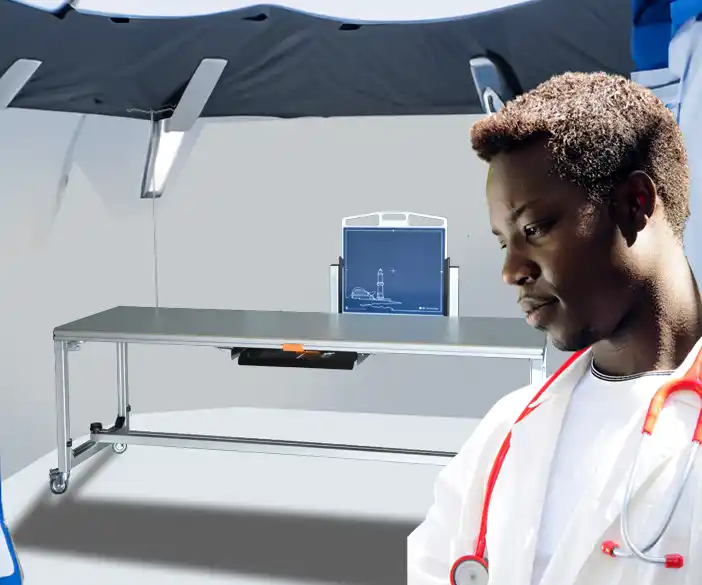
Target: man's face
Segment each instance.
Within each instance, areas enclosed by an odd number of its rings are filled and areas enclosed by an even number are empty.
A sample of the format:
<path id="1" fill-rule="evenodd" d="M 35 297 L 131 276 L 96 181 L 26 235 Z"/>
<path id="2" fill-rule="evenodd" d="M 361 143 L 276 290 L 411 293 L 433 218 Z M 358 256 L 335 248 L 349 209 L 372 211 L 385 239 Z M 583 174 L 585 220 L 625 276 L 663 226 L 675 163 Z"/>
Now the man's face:
<path id="1" fill-rule="evenodd" d="M 499 155 L 492 161 L 487 186 L 487 197 L 491 226 L 504 250 L 503 280 L 517 288 L 519 301 L 529 324 L 548 333 L 555 347 L 565 351 L 577 351 L 612 335 L 624 318 L 633 301 L 632 275 L 627 266 L 627 246 L 609 215 L 607 205 L 592 203 L 586 196 L 585 191 L 549 173 L 550 163 L 545 146 L 535 145 L 513 153 Z"/>

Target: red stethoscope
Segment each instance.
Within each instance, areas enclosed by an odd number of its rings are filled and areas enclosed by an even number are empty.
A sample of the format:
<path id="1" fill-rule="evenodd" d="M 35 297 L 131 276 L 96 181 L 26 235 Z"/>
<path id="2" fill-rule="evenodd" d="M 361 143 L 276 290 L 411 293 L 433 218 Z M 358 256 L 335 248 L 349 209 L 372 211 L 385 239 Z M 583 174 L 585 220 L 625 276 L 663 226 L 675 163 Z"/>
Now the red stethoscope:
<path id="1" fill-rule="evenodd" d="M 620 519 L 622 536 L 630 551 L 625 551 L 615 542 L 609 541 L 602 543 L 602 552 L 616 558 L 638 558 L 644 561 L 664 565 L 668 568 L 679 568 L 683 566 L 683 556 L 676 554 L 669 554 L 662 557 L 654 557 L 647 554 L 659 541 L 668 526 L 679 501 L 688 478 L 700 443 L 702 443 L 702 408 L 692 438 L 692 447 L 676 497 L 672 501 L 664 521 L 652 540 L 642 547 L 637 547 L 630 539 L 628 525 L 628 507 L 638 460 L 638 453 L 631 470 Z M 450 585 L 488 585 L 489 579 L 488 561 L 485 554 L 488 512 L 493 491 L 506 456 L 510 448 L 512 431 L 510 430 L 503 442 L 495 459 L 488 478 L 481 516 L 480 527 L 475 547 L 474 553 L 457 558 L 450 571 Z M 658 390 L 651 401 L 642 430 L 642 442 L 652 434 L 659 415 L 669 397 L 676 392 L 685 391 L 695 392 L 702 400 L 702 349 L 691 368 L 680 378 L 670 380 Z M 537 401 L 556 379 L 576 360 L 588 350 L 583 350 L 573 354 L 539 390 L 516 420 L 515 426 L 538 407 Z"/>

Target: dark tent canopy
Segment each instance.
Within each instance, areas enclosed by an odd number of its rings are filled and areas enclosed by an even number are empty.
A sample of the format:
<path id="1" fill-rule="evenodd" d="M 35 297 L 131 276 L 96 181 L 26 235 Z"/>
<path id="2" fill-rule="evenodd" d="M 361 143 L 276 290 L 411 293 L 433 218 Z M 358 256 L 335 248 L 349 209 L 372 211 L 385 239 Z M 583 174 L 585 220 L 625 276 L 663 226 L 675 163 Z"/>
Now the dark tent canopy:
<path id="1" fill-rule="evenodd" d="M 10 102 L 10 107 L 142 118 L 176 105 L 195 70 L 204 58 L 222 58 L 228 62 L 201 115 L 205 117 L 238 116 L 270 116 L 274 117 L 469 114 L 483 112 L 471 75 L 469 59 L 483 55 L 497 60 L 514 92 L 526 91 L 555 74 L 569 70 L 614 72 L 628 75 L 632 67 L 629 44 L 631 21 L 630 0 L 539 0 L 473 16 L 426 22 L 353 23 L 315 16 L 288 9 L 261 5 L 221 13 L 179 18 L 134 18 L 87 13 L 68 7 L 56 15 L 13 0 L 0 0 L 0 74 L 19 59 L 34 59 L 43 64 Z"/>

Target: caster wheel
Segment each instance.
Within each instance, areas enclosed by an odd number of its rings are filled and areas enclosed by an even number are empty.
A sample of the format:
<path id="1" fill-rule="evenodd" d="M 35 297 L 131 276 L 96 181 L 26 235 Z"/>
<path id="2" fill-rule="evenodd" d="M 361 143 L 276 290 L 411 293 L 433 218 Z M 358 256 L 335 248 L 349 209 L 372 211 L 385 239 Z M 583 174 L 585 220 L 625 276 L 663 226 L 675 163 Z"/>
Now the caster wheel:
<path id="1" fill-rule="evenodd" d="M 59 476 L 53 476 L 50 480 L 50 489 L 53 494 L 59 495 L 63 494 L 67 491 L 68 487 L 68 478 L 64 479 Z"/>
<path id="2" fill-rule="evenodd" d="M 119 443 L 113 443 L 112 446 L 113 451 L 117 454 L 121 454 L 125 452 L 127 449 L 127 444 Z"/>

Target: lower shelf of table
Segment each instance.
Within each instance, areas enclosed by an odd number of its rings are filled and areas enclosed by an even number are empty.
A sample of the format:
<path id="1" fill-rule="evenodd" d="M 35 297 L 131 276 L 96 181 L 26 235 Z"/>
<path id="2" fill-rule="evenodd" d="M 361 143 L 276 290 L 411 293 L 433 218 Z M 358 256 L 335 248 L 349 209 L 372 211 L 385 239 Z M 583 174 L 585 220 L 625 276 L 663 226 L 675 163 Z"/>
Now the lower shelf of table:
<path id="1" fill-rule="evenodd" d="M 129 444 L 149 446 L 276 454 L 336 458 L 374 460 L 407 463 L 414 463 L 444 465 L 455 456 L 454 452 L 386 447 L 367 445 L 350 445 L 346 444 L 239 437 L 158 432 L 120 429 L 116 430 L 108 429 L 90 434 L 90 442 L 97 447 L 103 447 L 110 444 L 119 446 L 116 451 Z"/>

